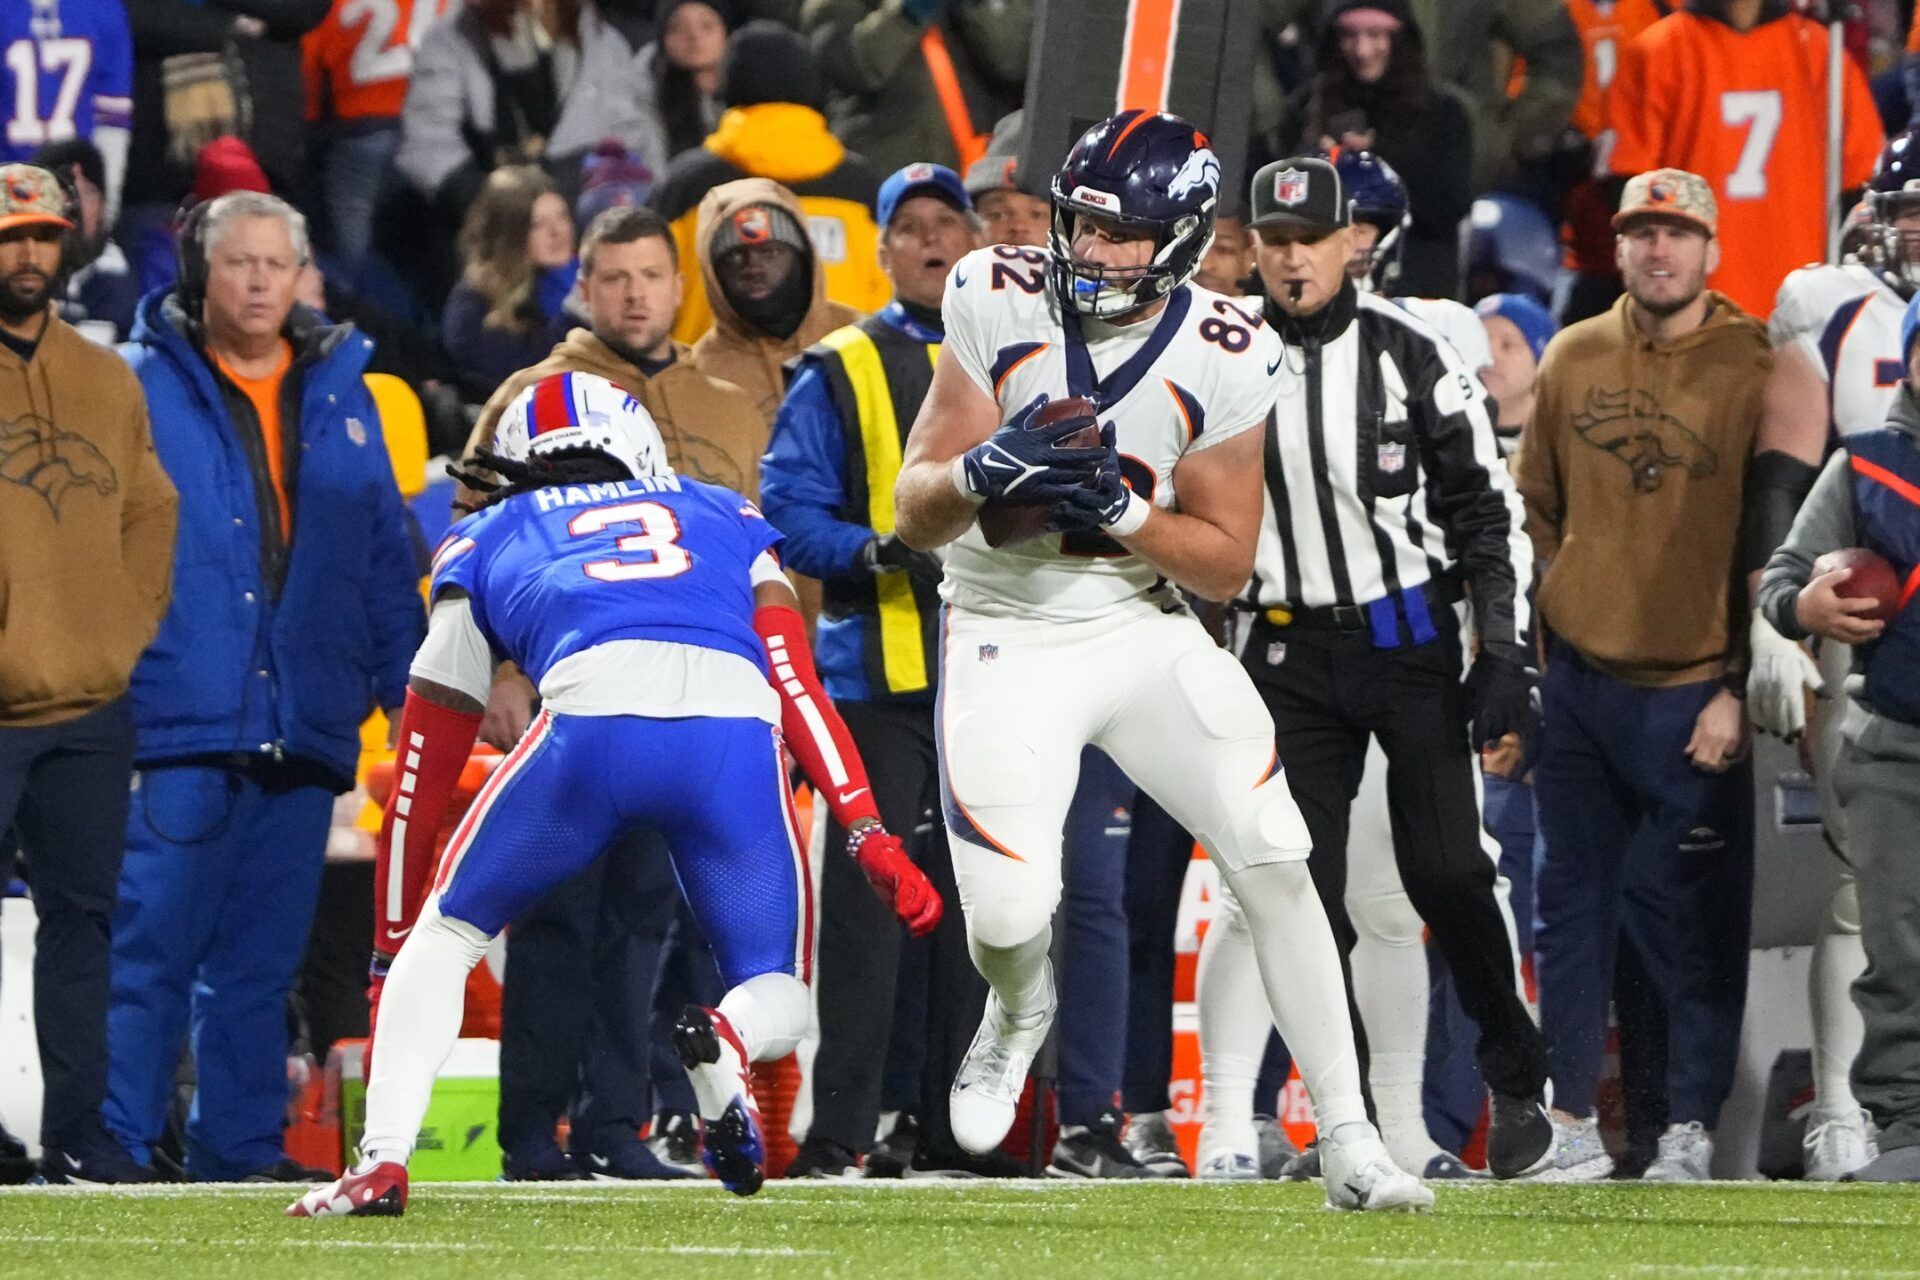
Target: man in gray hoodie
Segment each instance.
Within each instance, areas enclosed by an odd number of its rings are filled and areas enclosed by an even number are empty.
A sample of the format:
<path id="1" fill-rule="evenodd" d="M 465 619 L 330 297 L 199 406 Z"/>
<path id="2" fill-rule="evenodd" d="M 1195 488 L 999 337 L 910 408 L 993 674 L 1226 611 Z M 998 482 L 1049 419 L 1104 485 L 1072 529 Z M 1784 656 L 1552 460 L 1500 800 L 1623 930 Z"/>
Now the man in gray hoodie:
<path id="1" fill-rule="evenodd" d="M 1848 435 L 1829 459 L 1781 546 L 1766 565 L 1759 591 L 1760 607 L 1775 628 L 1794 641 L 1813 635 L 1854 646 L 1847 690 L 1852 700 L 1838 729 L 1843 741 L 1834 774 L 1834 790 L 1849 831 L 1848 856 L 1859 883 L 1861 934 L 1869 966 L 1851 989 L 1866 1032 L 1852 1071 L 1854 1089 L 1879 1129 L 1879 1156 L 1846 1180 L 1885 1182 L 1920 1182 L 1920 866 L 1914 833 L 1920 829 L 1920 607 L 1913 603 L 1920 577 L 1920 366 L 1914 352 L 1920 333 L 1920 303 L 1908 308 L 1901 329 L 1907 375 L 1884 429 Z M 1889 562 L 1898 581 L 1893 602 L 1865 596 L 1855 568 L 1814 574 L 1815 561 L 1828 551 L 1864 547 Z"/>

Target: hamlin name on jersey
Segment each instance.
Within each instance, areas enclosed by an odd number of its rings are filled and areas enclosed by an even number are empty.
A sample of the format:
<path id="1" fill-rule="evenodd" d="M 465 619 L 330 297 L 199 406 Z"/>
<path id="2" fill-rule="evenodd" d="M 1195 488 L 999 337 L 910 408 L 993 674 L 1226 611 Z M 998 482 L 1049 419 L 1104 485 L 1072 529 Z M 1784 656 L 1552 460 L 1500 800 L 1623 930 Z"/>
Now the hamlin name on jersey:
<path id="1" fill-rule="evenodd" d="M 1102 406 L 1101 421 L 1113 424 L 1122 473 L 1133 490 L 1163 509 L 1177 508 L 1173 471 L 1182 458 L 1263 425 L 1285 372 L 1282 343 L 1263 321 L 1257 300 L 1229 298 L 1190 284 L 1175 291 L 1157 317 L 1119 327 L 1090 320 L 1068 327 L 1047 285 L 1047 254 L 1035 249 L 1002 245 L 974 251 L 955 265 L 948 279 L 943 306 L 946 330 L 941 358 L 956 360 L 973 381 L 996 400 L 1004 424 L 1038 396 L 1090 395 Z M 1143 603 L 1157 607 L 1167 586 L 1152 566 L 1102 534 L 1052 534 L 1017 544 L 990 549 L 976 524 L 949 547 L 942 595 L 951 605 L 980 613 L 1074 622 Z"/>
<path id="2" fill-rule="evenodd" d="M 675 476 L 554 487 L 515 496 L 466 518 L 452 529 L 433 558 L 433 592 L 459 587 L 470 599 L 474 621 L 497 654 L 518 663 L 537 684 L 560 661 L 598 645 L 627 639 L 664 641 L 735 654 L 766 672 L 765 650 L 753 625 L 752 563 L 777 545 L 781 537 L 746 499 L 727 489 Z"/>

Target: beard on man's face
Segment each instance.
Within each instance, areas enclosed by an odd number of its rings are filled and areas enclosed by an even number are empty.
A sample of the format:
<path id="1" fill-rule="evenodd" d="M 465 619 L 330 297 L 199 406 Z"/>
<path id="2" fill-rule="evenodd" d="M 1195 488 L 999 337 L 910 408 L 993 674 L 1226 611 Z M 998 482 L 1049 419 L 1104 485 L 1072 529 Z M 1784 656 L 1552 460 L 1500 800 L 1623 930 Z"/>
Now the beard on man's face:
<path id="1" fill-rule="evenodd" d="M 0 278 L 0 318 L 14 325 L 32 318 L 46 308 L 52 297 L 52 278 L 34 268 L 22 268 Z"/>

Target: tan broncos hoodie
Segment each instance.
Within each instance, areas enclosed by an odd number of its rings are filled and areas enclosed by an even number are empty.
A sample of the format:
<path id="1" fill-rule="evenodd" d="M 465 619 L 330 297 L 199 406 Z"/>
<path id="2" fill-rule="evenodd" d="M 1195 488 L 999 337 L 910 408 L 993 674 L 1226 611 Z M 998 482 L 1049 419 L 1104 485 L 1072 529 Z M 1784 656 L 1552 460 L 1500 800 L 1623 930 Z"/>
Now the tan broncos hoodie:
<path id="1" fill-rule="evenodd" d="M 0 727 L 19 728 L 59 723 L 98 708 L 125 693 L 135 663 L 154 635 L 170 601 L 177 494 L 154 453 L 143 389 L 124 359 L 82 337 L 51 312 L 30 362 L 0 344 Z"/>

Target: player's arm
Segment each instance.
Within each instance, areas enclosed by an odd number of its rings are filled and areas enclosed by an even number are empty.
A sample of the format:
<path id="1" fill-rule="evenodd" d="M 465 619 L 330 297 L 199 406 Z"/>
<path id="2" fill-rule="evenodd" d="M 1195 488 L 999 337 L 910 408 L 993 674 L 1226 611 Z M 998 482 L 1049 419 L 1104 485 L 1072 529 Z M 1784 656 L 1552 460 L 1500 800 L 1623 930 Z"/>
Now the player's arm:
<path id="1" fill-rule="evenodd" d="M 1803 340 L 1796 339 L 1774 349 L 1773 364 L 1764 387 L 1761 422 L 1749 468 L 1742 522 L 1742 556 L 1752 608 L 1748 635 L 1751 657 L 1745 689 L 1750 718 L 1761 729 L 1792 742 L 1806 729 L 1806 692 L 1823 692 L 1825 681 L 1809 653 L 1771 623 L 1761 603 L 1762 572 L 1793 529 L 1795 517 L 1813 488 L 1828 433 L 1829 416 L 1827 384 Z"/>
<path id="2" fill-rule="evenodd" d="M 424 899 L 442 819 L 476 740 L 494 665 L 492 649 L 473 618 L 470 600 L 463 590 L 448 587 L 437 593 L 425 640 L 414 660 L 396 736 L 395 782 L 389 794 L 376 844 L 374 971 L 376 982 L 412 927 Z"/>
<path id="3" fill-rule="evenodd" d="M 848 853 L 858 862 L 873 888 L 915 936 L 924 936 L 936 926 L 944 909 L 940 897 L 906 853 L 900 839 L 887 831 L 881 822 L 863 762 L 845 724 L 818 681 L 797 597 L 769 554 L 763 554 L 754 566 L 755 627 L 767 648 L 771 682 L 780 695 L 783 739 L 839 825 L 848 832 Z"/>
<path id="4" fill-rule="evenodd" d="M 929 392 L 923 400 L 907 442 L 895 491 L 896 531 L 900 538 L 916 550 L 929 551 L 955 540 L 973 523 L 985 499 L 964 487 L 964 476 L 955 479 L 961 457 L 993 436 L 1000 425 L 999 405 L 952 358 L 936 361 Z"/>

